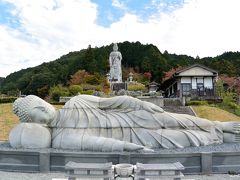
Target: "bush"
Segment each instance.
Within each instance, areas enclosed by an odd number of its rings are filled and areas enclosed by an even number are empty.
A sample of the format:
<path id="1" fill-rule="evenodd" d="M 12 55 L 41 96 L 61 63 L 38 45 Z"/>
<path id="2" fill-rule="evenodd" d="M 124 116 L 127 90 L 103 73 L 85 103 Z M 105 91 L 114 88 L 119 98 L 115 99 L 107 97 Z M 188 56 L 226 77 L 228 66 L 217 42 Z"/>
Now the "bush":
<path id="1" fill-rule="evenodd" d="M 95 75 L 90 75 L 86 77 L 85 81 L 87 84 L 96 85 L 103 83 L 102 82 L 101 76 L 97 73 L 93 74 Z"/>
<path id="2" fill-rule="evenodd" d="M 79 85 L 71 85 L 69 88 L 69 92 L 71 96 L 73 96 L 77 95 L 77 94 L 82 92 L 83 90 L 83 88 Z"/>
<path id="3" fill-rule="evenodd" d="M 229 108 L 233 109 L 237 109 L 238 107 L 239 106 L 235 103 L 233 102 L 229 102 L 226 104 Z"/>
<path id="4" fill-rule="evenodd" d="M 142 83 L 133 82 L 131 83 L 129 83 L 128 86 L 128 91 L 141 91 L 145 90 L 145 85 L 141 84 Z"/>
<path id="5" fill-rule="evenodd" d="M 83 89 L 83 91 L 92 90 L 96 91 L 100 91 L 101 90 L 101 86 L 99 85 L 83 84 L 81 84 L 81 85 Z"/>
<path id="6" fill-rule="evenodd" d="M 4 97 L 0 98 L 0 104 L 3 103 L 10 103 L 14 102 L 17 98 L 18 97 Z"/>
<path id="7" fill-rule="evenodd" d="M 235 114 L 236 115 L 240 116 L 240 105 L 237 104 L 236 101 L 237 98 L 236 93 L 230 92 L 225 92 L 224 94 L 222 103 L 218 105 L 221 108 L 227 111 Z"/>
<path id="8" fill-rule="evenodd" d="M 50 89 L 50 95 L 52 99 L 52 100 L 57 101 L 59 101 L 60 96 L 69 96 L 70 94 L 68 88 L 62 86 L 62 85 L 58 85 L 53 87 Z"/>
<path id="9" fill-rule="evenodd" d="M 226 92 L 223 97 L 223 103 L 222 101 L 223 105 L 229 105 L 230 103 L 235 101 L 234 98 L 235 94 L 234 96 L 234 93 L 228 92 Z"/>
<path id="10" fill-rule="evenodd" d="M 197 106 L 204 105 L 208 105 L 208 102 L 206 101 L 189 101 L 185 104 L 188 106 L 194 105 Z"/>
<path id="11" fill-rule="evenodd" d="M 81 94 L 94 95 L 92 94 L 96 91 L 92 90 L 85 90 L 87 91 L 82 91 Z"/>
<path id="12" fill-rule="evenodd" d="M 87 72 L 84 70 L 80 70 L 78 71 L 73 75 L 71 75 L 71 78 L 68 82 L 69 85 L 75 85 L 79 84 L 84 83 L 86 79 L 89 75 L 88 72 Z"/>
<path id="13" fill-rule="evenodd" d="M 236 109 L 235 110 L 235 114 L 238 116 L 240 116 L 240 106 Z"/>

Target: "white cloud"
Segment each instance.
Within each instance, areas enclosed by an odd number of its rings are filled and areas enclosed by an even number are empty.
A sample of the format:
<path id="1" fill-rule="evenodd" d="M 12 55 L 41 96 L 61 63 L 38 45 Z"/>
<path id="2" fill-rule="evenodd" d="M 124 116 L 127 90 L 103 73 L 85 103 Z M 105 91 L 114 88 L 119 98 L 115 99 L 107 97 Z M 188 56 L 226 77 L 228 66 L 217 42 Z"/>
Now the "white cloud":
<path id="1" fill-rule="evenodd" d="M 79 50 L 86 47 L 90 44 L 93 46 L 100 46 L 109 44 L 113 42 L 132 41 L 139 41 L 143 43 L 152 43 L 158 46 L 161 51 L 167 50 L 172 53 L 182 54 L 186 54 L 194 56 L 215 56 L 227 51 L 235 51 L 239 50 L 240 44 L 240 24 L 238 23 L 240 15 L 238 8 L 240 5 L 240 0 L 189 0 L 180 8 L 169 14 L 160 13 L 155 15 L 145 23 L 135 15 L 127 13 L 118 21 L 111 24 L 109 28 L 102 27 L 96 24 L 97 14 L 97 6 L 88 0 L 43 0 L 39 1 L 19 0 L 5 0 L 14 4 L 17 8 L 12 12 L 19 16 L 22 27 L 21 31 L 16 29 L 12 29 L 0 24 L 0 76 L 5 76 L 17 70 L 40 64 L 44 61 L 48 61 L 53 60 L 70 51 Z M 119 2 L 115 0 L 115 5 Z"/>
<path id="2" fill-rule="evenodd" d="M 127 10 L 127 8 L 123 1 L 120 2 L 119 0 L 112 0 L 112 6 L 119 8 L 123 10 Z"/>
<path id="3" fill-rule="evenodd" d="M 37 65 L 44 61 L 48 61 L 53 60 L 70 51 L 78 50 L 82 48 L 86 48 L 89 43 L 94 39 L 95 30 L 97 29 L 101 30 L 101 27 L 97 27 L 95 24 L 96 19 L 96 6 L 89 1 L 63 0 L 58 0 L 56 5 L 54 0 L 37 1 L 19 0 L 8 0 L 16 6 L 16 10 L 13 12 L 18 14 L 22 25 L 21 31 L 12 29 L 5 26 L 0 26 L 0 49 L 1 47 L 0 56 L 0 76 L 5 76 L 10 73 L 19 69 Z M 20 63 L 24 60 L 30 60 L 29 63 Z M 6 64 L 9 65 L 6 69 Z"/>
<path id="4" fill-rule="evenodd" d="M 240 4 L 240 1 L 236 0 L 197 0 L 195 1 L 191 1 L 184 6 L 183 8 L 176 11 L 171 15 L 173 15 L 172 22 L 174 26 L 170 31 L 171 40 L 168 41 L 165 48 L 178 53 L 184 53 L 189 54 L 194 56 L 198 55 L 203 56 L 214 56 L 230 50 L 235 51 L 239 50 L 240 37 L 238 33 L 240 29 L 240 24 L 237 22 L 240 16 L 238 8 Z"/>

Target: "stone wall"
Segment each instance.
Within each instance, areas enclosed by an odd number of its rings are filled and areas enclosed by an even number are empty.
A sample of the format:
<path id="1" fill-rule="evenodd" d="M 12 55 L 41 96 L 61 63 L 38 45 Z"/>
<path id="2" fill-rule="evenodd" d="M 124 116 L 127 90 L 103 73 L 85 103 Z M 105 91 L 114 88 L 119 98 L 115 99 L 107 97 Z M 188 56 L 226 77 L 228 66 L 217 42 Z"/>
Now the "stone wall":
<path id="1" fill-rule="evenodd" d="M 163 98 L 159 96 L 138 96 L 137 98 L 143 101 L 151 102 L 152 103 L 160 107 L 163 107 L 164 105 L 164 98 Z"/>
<path id="2" fill-rule="evenodd" d="M 111 162 L 114 164 L 125 163 L 136 164 L 137 162 L 142 163 L 150 163 L 154 164 L 161 163 L 171 163 L 178 162 L 182 163 L 185 167 L 184 174 L 196 174 L 227 173 L 231 171 L 239 172 L 240 166 L 240 152 L 221 152 L 183 153 L 154 153 L 150 154 L 132 153 L 102 153 L 80 152 L 60 152 L 42 151 L 38 152 L 34 151 L 10 151 L 12 150 L 5 151 L 1 150 L 0 153 L 0 170 L 5 171 L 37 172 L 64 171 L 64 167 L 67 162 L 71 161 L 85 163 L 102 163 Z"/>

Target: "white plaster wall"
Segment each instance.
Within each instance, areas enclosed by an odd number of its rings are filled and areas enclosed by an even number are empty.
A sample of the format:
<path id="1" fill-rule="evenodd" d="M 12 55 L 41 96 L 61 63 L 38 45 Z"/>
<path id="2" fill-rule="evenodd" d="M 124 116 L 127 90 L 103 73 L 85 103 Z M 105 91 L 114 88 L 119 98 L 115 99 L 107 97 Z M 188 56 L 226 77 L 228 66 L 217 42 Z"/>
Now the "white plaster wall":
<path id="1" fill-rule="evenodd" d="M 204 80 L 204 84 L 205 88 L 209 88 L 212 89 L 213 87 L 212 78 L 210 77 L 205 77 Z"/>
<path id="2" fill-rule="evenodd" d="M 181 83 L 191 83 L 191 78 L 189 77 L 181 77 Z"/>
<path id="3" fill-rule="evenodd" d="M 197 78 L 197 83 L 204 83 L 203 78 L 202 76 L 201 78 Z"/>
<path id="4" fill-rule="evenodd" d="M 180 90 L 181 84 L 179 80 L 177 83 L 177 90 Z"/>
<path id="5" fill-rule="evenodd" d="M 194 67 L 190 69 L 183 72 L 179 73 L 180 76 L 202 76 L 213 75 L 213 74 L 212 72 L 207 70 L 200 67 Z"/>
<path id="6" fill-rule="evenodd" d="M 192 78 L 192 89 L 197 89 L 196 78 Z"/>

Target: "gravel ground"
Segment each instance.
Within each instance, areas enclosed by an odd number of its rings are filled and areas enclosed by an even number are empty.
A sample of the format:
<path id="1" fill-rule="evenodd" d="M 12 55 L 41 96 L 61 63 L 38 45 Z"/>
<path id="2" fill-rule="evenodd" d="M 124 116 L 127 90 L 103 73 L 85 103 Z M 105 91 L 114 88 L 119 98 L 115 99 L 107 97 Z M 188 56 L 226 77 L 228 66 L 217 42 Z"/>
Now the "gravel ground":
<path id="1" fill-rule="evenodd" d="M 0 171 L 0 180 L 67 180 L 64 173 L 22 173 L 10 172 L 6 172 Z M 216 174 L 212 175 L 186 175 L 181 179 L 186 180 L 226 180 L 230 179 L 232 180 L 236 180 L 240 179 L 240 175 L 236 175 L 220 174 Z M 161 178 L 161 180 L 165 180 L 163 179 Z M 85 180 L 87 180 L 86 178 Z M 92 178 L 91 180 L 93 180 Z"/>

